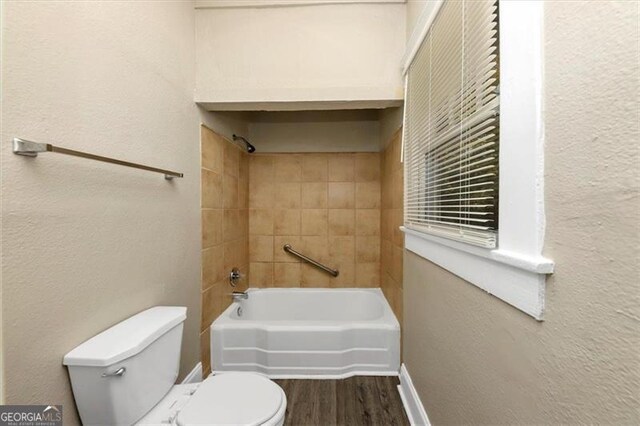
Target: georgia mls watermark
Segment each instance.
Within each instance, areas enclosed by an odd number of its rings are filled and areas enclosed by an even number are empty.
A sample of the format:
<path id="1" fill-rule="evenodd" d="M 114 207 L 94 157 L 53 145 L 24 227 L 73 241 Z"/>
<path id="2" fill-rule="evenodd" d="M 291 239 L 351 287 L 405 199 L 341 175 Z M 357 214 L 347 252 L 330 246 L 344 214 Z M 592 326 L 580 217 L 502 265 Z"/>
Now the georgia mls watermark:
<path id="1" fill-rule="evenodd" d="M 0 426 L 62 426 L 62 405 L 0 405 Z"/>

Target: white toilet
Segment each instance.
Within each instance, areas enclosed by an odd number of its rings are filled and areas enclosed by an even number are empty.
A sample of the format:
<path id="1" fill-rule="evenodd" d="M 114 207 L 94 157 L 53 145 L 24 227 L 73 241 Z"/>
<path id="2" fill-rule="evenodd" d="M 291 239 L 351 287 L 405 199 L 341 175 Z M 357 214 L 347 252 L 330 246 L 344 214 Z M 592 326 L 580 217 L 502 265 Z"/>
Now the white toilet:
<path id="1" fill-rule="evenodd" d="M 278 426 L 283 424 L 286 407 L 286 397 L 282 389 L 275 383 L 260 374 L 231 372 L 210 376 L 200 383 L 174 385 L 178 375 L 183 325 L 186 315 L 186 307 L 154 307 L 138 314 L 118 324 L 88 340 L 65 355 L 63 363 L 68 367 L 75 399 L 83 425 L 171 424 L 183 426 L 190 425 L 255 425 Z"/>

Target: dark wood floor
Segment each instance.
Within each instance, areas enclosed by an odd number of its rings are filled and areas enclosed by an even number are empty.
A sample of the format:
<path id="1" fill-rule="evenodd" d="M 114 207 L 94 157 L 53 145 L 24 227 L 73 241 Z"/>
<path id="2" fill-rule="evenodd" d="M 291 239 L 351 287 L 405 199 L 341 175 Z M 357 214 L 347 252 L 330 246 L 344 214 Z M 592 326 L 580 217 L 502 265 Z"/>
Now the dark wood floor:
<path id="1" fill-rule="evenodd" d="M 289 379 L 275 380 L 285 391 L 287 398 L 287 404 L 285 426 L 291 426 L 312 425 L 317 426 L 340 425 L 350 426 L 359 425 L 365 426 L 374 425 L 386 426 L 391 425 L 409 425 L 397 388 L 399 382 L 397 377 L 367 377 L 359 376 L 341 380 L 299 380 Z"/>

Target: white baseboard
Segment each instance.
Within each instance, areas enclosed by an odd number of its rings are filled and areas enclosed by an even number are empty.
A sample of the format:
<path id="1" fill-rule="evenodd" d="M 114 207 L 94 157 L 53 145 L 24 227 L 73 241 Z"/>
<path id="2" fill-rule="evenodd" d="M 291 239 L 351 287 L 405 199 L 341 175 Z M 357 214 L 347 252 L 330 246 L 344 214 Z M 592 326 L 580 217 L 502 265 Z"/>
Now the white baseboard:
<path id="1" fill-rule="evenodd" d="M 181 383 L 181 384 L 185 384 L 201 382 L 204 379 L 202 378 L 203 374 L 202 364 L 199 361 L 189 374 L 185 377 Z"/>
<path id="2" fill-rule="evenodd" d="M 414 386 L 405 365 L 402 363 L 400 370 L 400 384 L 398 388 L 403 404 L 411 425 L 414 426 L 430 426 L 430 423 L 427 414 Z"/>

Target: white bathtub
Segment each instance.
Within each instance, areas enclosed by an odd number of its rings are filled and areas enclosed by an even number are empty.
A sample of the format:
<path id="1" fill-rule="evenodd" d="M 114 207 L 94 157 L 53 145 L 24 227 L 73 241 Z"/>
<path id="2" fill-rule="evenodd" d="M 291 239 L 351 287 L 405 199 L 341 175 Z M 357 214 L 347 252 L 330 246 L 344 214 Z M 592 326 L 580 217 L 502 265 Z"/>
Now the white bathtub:
<path id="1" fill-rule="evenodd" d="M 232 304 L 211 325 L 211 363 L 213 371 L 250 371 L 262 373 L 272 378 L 342 378 L 357 375 L 397 375 L 400 367 L 400 326 L 383 294 L 380 289 L 250 289 L 248 299 Z M 238 308 L 242 311 L 239 317 Z"/>

